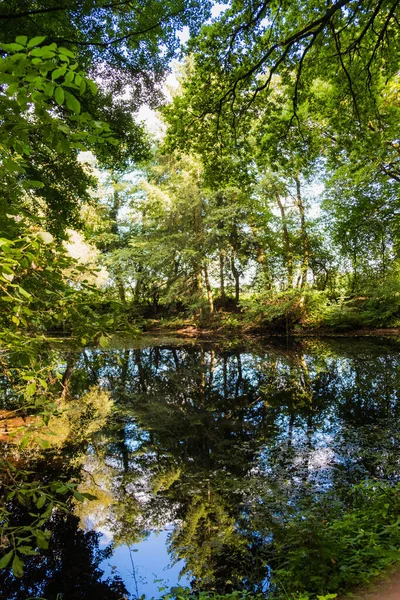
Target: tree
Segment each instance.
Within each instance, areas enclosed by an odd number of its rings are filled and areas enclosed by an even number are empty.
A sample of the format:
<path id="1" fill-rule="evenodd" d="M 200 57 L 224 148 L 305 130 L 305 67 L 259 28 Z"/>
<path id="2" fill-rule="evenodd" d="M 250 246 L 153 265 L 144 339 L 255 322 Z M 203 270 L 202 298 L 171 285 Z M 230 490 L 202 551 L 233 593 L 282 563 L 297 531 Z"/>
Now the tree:
<path id="1" fill-rule="evenodd" d="M 90 0 L 83 3 L 76 0 L 52 0 L 36 7 L 28 0 L 5 0 L 0 11 L 0 26 L 1 38 L 7 42 L 12 42 L 17 34 L 32 37 L 39 34 L 45 36 L 49 42 L 64 46 L 74 52 L 81 68 L 96 78 L 101 76 L 106 90 L 115 95 L 123 94 L 125 86 L 129 84 L 132 94 L 130 100 L 137 109 L 144 100 L 153 104 L 160 101 L 159 86 L 179 46 L 178 31 L 187 25 L 193 34 L 209 15 L 210 2 L 174 0 L 163 1 L 149 0 L 142 2 L 123 0 L 118 2 L 105 0 Z"/>
<path id="2" fill-rule="evenodd" d="M 338 81 L 344 95 L 352 104 L 355 115 L 360 122 L 364 120 L 358 104 L 365 106 L 365 97 L 374 99 L 369 92 L 382 77 L 388 82 L 397 73 L 398 39 L 396 31 L 399 14 L 398 0 L 372 0 L 366 3 L 359 0 L 337 0 L 328 6 L 321 0 L 306 0 L 284 5 L 274 1 L 251 3 L 241 0 L 233 3 L 217 20 L 205 27 L 190 46 L 190 51 L 194 53 L 196 96 L 193 102 L 197 115 L 221 112 L 224 105 L 230 111 L 232 120 L 252 103 L 258 93 L 268 90 L 275 74 L 279 74 L 291 88 L 294 114 L 296 114 L 298 98 L 308 91 L 311 81 L 318 77 Z"/>

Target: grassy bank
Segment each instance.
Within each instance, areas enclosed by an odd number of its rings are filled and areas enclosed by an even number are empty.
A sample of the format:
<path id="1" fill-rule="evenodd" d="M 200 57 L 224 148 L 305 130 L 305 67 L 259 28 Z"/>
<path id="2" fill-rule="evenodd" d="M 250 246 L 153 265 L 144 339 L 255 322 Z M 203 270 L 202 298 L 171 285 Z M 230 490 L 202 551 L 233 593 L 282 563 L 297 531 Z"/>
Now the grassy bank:
<path id="1" fill-rule="evenodd" d="M 199 332 L 211 331 L 217 333 L 260 333 L 265 332 L 281 335 L 315 333 L 350 333 L 358 331 L 391 330 L 395 333 L 400 326 L 400 296 L 397 292 L 387 293 L 378 290 L 375 294 L 355 297 L 331 299 L 325 292 L 311 291 L 301 292 L 295 291 L 268 294 L 268 293 L 244 297 L 238 305 L 217 303 L 212 313 L 206 305 L 195 310 L 188 310 L 177 312 L 166 310 L 154 315 L 139 319 L 140 327 L 143 331 L 175 331 L 185 330 L 189 336 L 191 330 Z"/>

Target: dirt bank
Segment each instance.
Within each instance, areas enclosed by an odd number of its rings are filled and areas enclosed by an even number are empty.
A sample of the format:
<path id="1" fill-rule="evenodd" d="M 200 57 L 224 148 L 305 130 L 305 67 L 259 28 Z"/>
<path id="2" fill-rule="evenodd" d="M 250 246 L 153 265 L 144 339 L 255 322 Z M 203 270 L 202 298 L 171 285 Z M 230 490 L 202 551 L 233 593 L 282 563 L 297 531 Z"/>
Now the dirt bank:
<path id="1" fill-rule="evenodd" d="M 343 597 L 337 600 L 400 600 L 400 571 L 398 571 L 389 578 L 379 582 L 367 589 L 361 590 L 351 595 Z"/>

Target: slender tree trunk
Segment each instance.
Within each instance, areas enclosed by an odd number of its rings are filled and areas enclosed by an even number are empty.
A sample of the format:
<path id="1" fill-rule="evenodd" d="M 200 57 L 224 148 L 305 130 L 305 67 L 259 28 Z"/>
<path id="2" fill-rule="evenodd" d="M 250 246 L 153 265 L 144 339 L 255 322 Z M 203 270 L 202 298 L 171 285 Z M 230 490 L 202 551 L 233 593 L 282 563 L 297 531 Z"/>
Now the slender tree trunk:
<path id="1" fill-rule="evenodd" d="M 272 290 L 272 279 L 271 274 L 268 263 L 266 259 L 266 254 L 264 248 L 258 245 L 257 252 L 257 262 L 260 264 L 264 278 L 265 286 L 266 290 Z"/>
<path id="2" fill-rule="evenodd" d="M 112 199 L 112 204 L 109 212 L 109 216 L 111 223 L 110 231 L 117 238 L 119 237 L 118 218 L 118 214 L 120 209 L 123 204 L 119 192 L 114 188 Z M 127 308 L 125 288 L 123 280 L 123 272 L 118 262 L 115 268 L 115 280 L 119 298 L 124 307 Z M 108 251 L 112 252 L 120 247 L 120 240 L 116 239 L 108 246 Z M 115 186 L 118 182 L 118 178 L 113 178 L 113 183 Z"/>
<path id="3" fill-rule="evenodd" d="M 226 296 L 225 289 L 225 279 L 224 275 L 225 261 L 225 252 L 224 250 L 220 250 L 219 255 L 219 264 L 220 286 L 220 295 L 221 299 L 225 300 Z"/>
<path id="4" fill-rule="evenodd" d="M 147 392 L 147 388 L 146 375 L 145 370 L 142 363 L 142 354 L 141 350 L 134 350 L 134 361 L 137 367 L 137 370 L 140 387 L 141 391 L 145 393 Z"/>
<path id="5" fill-rule="evenodd" d="M 224 400 L 226 400 L 228 395 L 227 378 L 227 358 L 225 354 L 223 356 L 223 392 Z"/>
<path id="6" fill-rule="evenodd" d="M 116 281 L 120 300 L 124 307 L 126 307 L 126 300 L 125 289 L 121 275 L 120 269 L 118 267 L 118 270 L 116 274 Z"/>
<path id="7" fill-rule="evenodd" d="M 178 356 L 176 349 L 177 348 L 173 348 L 171 349 L 174 361 L 176 371 L 178 371 L 180 368 L 180 364 Z"/>
<path id="8" fill-rule="evenodd" d="M 258 239 L 258 231 L 256 227 L 252 227 L 252 233 L 256 241 L 255 247 L 256 255 L 256 259 L 258 263 L 261 267 L 264 277 L 265 284 L 265 288 L 269 291 L 272 287 L 272 279 L 266 255 L 265 249 Z"/>
<path id="9" fill-rule="evenodd" d="M 139 303 L 142 286 L 142 282 L 141 277 L 142 276 L 138 275 L 135 286 L 134 291 L 134 303 Z"/>
<path id="10" fill-rule="evenodd" d="M 64 399 L 70 396 L 69 391 L 69 385 L 73 372 L 74 361 L 72 359 L 68 358 L 67 360 L 67 364 L 65 372 L 63 373 L 62 380 L 62 392 L 61 396 L 63 400 Z"/>
<path id="11" fill-rule="evenodd" d="M 324 277 L 323 282 L 321 287 L 321 291 L 324 291 L 326 288 L 328 283 L 329 275 L 329 271 L 324 267 L 322 267 L 324 272 Z"/>
<path id="12" fill-rule="evenodd" d="M 301 269 L 300 286 L 301 291 L 304 288 L 307 281 L 307 277 L 309 266 L 309 242 L 307 228 L 306 224 L 304 204 L 303 203 L 301 193 L 301 187 L 300 180 L 297 174 L 295 178 L 296 186 L 296 191 L 297 205 L 299 210 L 300 218 L 301 237 L 302 241 L 303 253 Z"/>
<path id="13" fill-rule="evenodd" d="M 215 355 L 215 351 L 213 348 L 210 352 L 210 360 L 209 379 L 209 384 L 208 382 L 209 389 L 210 395 L 212 391 L 213 378 L 214 374 Z"/>
<path id="14" fill-rule="evenodd" d="M 196 292 L 199 299 L 202 300 L 203 296 L 203 292 L 202 277 L 201 271 L 198 271 L 196 275 Z M 202 307 L 200 306 L 199 314 L 202 315 L 203 311 Z"/>
<path id="15" fill-rule="evenodd" d="M 118 444 L 120 451 L 123 468 L 123 472 L 126 474 L 129 470 L 129 460 L 130 456 L 129 445 L 127 442 L 127 433 L 123 417 L 120 417 L 119 422 L 119 440 Z M 122 396 L 127 393 L 127 389 L 129 364 L 131 352 L 128 348 L 123 353 L 119 386 L 122 393 Z"/>
<path id="16" fill-rule="evenodd" d="M 143 277 L 141 273 L 143 268 L 140 264 L 137 269 L 136 281 L 135 284 L 133 302 L 137 304 L 139 303 L 141 294 L 142 288 Z"/>
<path id="17" fill-rule="evenodd" d="M 288 282 L 288 288 L 293 288 L 293 258 L 289 233 L 287 225 L 287 219 L 286 215 L 285 208 L 280 197 L 278 193 L 276 195 L 276 200 L 280 211 L 282 224 L 283 240 L 284 240 L 285 256 L 286 265 Z"/>
<path id="18" fill-rule="evenodd" d="M 356 290 L 358 283 L 358 255 L 356 249 L 355 251 L 354 249 L 352 258 L 353 274 L 351 288 L 351 294 L 354 294 Z"/>
<path id="19" fill-rule="evenodd" d="M 214 308 L 212 291 L 209 279 L 207 266 L 205 265 L 203 268 L 205 285 L 206 287 L 208 301 L 209 305 L 209 309 L 210 313 L 214 313 Z"/>
<path id="20" fill-rule="evenodd" d="M 237 369 L 237 375 L 235 387 L 235 399 L 237 399 L 239 395 L 240 388 L 243 382 L 242 364 L 241 360 L 241 356 L 239 351 L 236 351 Z"/>
<path id="21" fill-rule="evenodd" d="M 382 272 L 382 276 L 384 280 L 386 276 L 386 248 L 384 232 L 383 231 L 381 238 L 381 258 Z"/>
<path id="22" fill-rule="evenodd" d="M 203 408 L 205 404 L 206 382 L 205 358 L 205 356 L 204 347 L 202 346 L 201 345 L 200 352 L 200 358 L 201 380 L 201 387 L 202 395 L 201 405 Z"/>
<path id="23" fill-rule="evenodd" d="M 235 262 L 235 254 L 236 253 L 232 252 L 231 257 L 231 269 L 235 282 L 235 301 L 237 305 L 239 303 L 240 287 L 240 276 L 239 272 L 236 267 Z"/>

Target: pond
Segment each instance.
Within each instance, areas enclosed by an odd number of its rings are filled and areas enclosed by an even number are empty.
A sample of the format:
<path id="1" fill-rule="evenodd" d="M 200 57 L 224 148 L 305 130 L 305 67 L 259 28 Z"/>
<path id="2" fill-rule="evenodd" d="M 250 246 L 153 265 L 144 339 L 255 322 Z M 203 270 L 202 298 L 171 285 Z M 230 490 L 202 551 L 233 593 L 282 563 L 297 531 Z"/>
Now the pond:
<path id="1" fill-rule="evenodd" d="M 15 578 L 9 570 L 0 571 L 0 599 L 38 598 L 71 600 L 88 598 L 109 599 L 161 596 L 171 587 L 182 586 L 195 591 L 212 591 L 226 595 L 237 589 L 271 598 L 298 598 L 348 589 L 400 559 L 400 401 L 400 345 L 396 340 L 340 338 L 286 342 L 257 339 L 233 341 L 171 342 L 167 339 L 149 347 L 124 344 L 108 349 L 59 350 L 57 367 L 67 391 L 48 425 L 48 443 L 10 451 L 10 442 L 1 437 L 5 451 L 15 464 L 46 481 L 59 480 L 77 482 L 78 500 L 83 492 L 94 497 L 84 502 L 75 501 L 67 510 L 53 510 L 46 526 L 51 532 L 49 543 L 39 554 L 26 556 L 23 577 Z M 10 503 L 15 523 L 30 520 L 22 506 Z M 3 389 L 4 402 L 10 402 L 9 392 Z"/>

